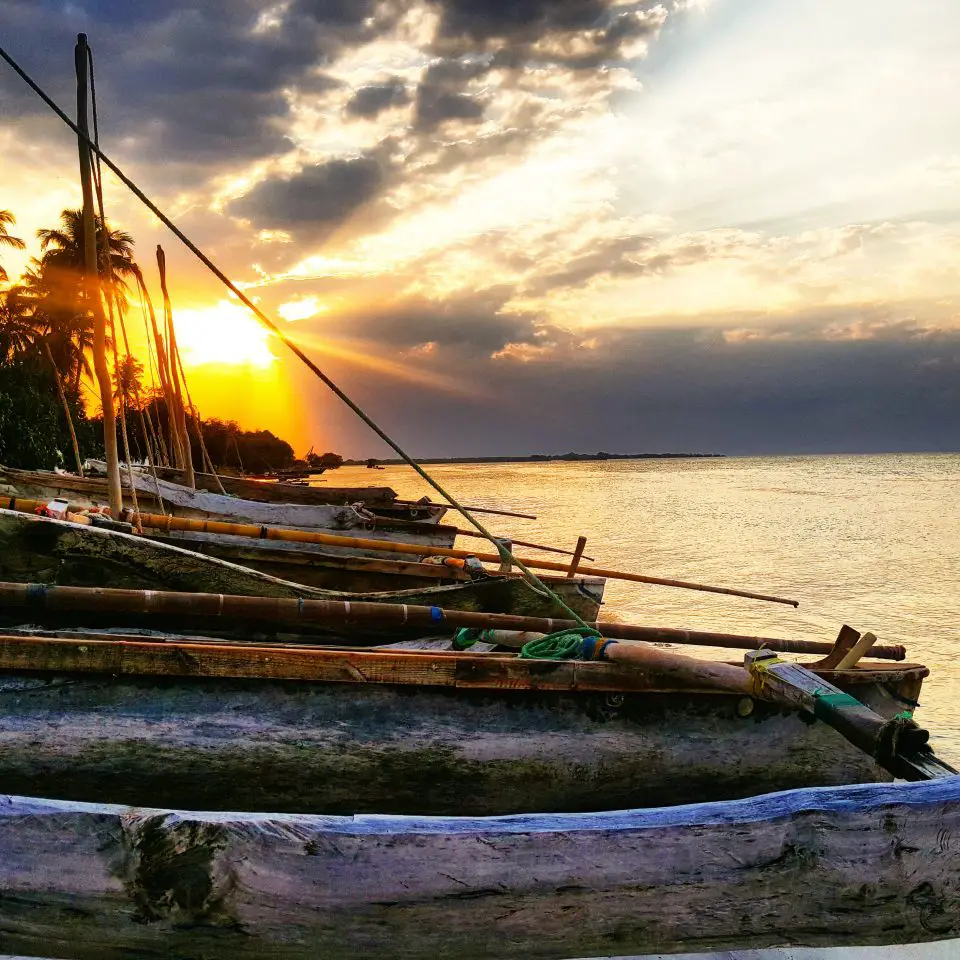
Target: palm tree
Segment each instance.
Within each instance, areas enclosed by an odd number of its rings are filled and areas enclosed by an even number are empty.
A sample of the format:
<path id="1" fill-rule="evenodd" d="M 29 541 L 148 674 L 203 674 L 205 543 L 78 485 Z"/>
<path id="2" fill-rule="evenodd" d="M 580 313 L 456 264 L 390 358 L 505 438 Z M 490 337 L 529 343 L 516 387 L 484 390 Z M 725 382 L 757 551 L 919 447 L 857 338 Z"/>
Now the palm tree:
<path id="1" fill-rule="evenodd" d="M 10 211 L 4 210 L 0 210 L 0 246 L 4 246 L 16 249 L 24 249 L 25 245 L 23 240 L 9 234 L 8 227 L 15 223 L 15 217 Z M 0 283 L 6 283 L 8 280 L 8 274 L 0 264 Z"/>
<path id="2" fill-rule="evenodd" d="M 83 217 L 81 210 L 65 210 L 61 213 L 59 229 L 40 229 L 38 234 L 43 252 L 41 264 L 45 267 L 81 274 L 85 266 Z M 123 278 L 133 274 L 134 268 L 132 256 L 134 243 L 132 236 L 125 231 L 111 228 L 109 223 L 95 217 L 96 238 L 99 257 L 98 267 L 101 276 Z"/>
<path id="3" fill-rule="evenodd" d="M 0 291 L 0 363 L 7 362 L 27 353 L 37 344 L 38 336 L 33 300 L 28 291 L 22 286 L 16 285 Z"/>
<path id="4" fill-rule="evenodd" d="M 93 321 L 90 311 L 85 308 L 83 276 L 85 266 L 83 216 L 81 210 L 64 210 L 61 214 L 59 228 L 38 230 L 42 252 L 41 259 L 35 261 L 26 281 L 38 294 L 42 302 L 42 310 L 50 329 L 50 342 L 59 367 L 70 380 L 74 390 L 78 389 L 82 375 L 91 373 L 88 356 L 93 344 Z M 122 293 L 126 277 L 135 275 L 136 266 L 132 258 L 134 241 L 128 232 L 112 228 L 97 216 L 95 222 L 99 260 L 98 267 L 105 284 L 108 302 L 122 310 L 126 304 Z"/>

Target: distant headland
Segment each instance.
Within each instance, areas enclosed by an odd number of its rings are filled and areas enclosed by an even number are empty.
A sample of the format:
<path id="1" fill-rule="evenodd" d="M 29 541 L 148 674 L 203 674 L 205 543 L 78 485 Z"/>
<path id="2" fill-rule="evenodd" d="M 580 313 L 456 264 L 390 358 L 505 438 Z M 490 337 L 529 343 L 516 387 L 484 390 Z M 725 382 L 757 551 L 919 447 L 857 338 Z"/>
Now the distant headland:
<path id="1" fill-rule="evenodd" d="M 423 464 L 441 465 L 446 464 L 479 464 L 502 463 L 547 462 L 559 461 L 568 462 L 620 460 L 657 459 L 718 458 L 726 455 L 714 453 L 610 453 L 602 451 L 595 453 L 534 454 L 523 456 L 507 456 L 428 458 L 416 458 L 416 462 Z M 343 460 L 343 465 L 358 466 L 387 465 L 402 465 L 405 461 L 398 458 L 384 459 L 368 459 Z"/>

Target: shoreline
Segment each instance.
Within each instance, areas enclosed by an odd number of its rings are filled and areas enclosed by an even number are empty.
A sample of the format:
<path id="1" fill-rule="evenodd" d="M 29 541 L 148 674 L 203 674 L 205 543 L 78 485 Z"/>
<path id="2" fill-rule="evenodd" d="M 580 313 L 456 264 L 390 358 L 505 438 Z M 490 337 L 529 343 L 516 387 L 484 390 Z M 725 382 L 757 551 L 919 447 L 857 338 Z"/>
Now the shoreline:
<path id="1" fill-rule="evenodd" d="M 613 454 L 601 452 L 594 454 L 581 454 L 572 452 L 564 454 L 541 454 L 510 456 L 427 458 L 415 458 L 415 462 L 422 465 L 473 464 L 491 464 L 561 462 L 587 462 L 621 460 L 725 458 L 727 454 L 713 453 L 657 453 Z M 407 462 L 399 458 L 379 459 L 375 458 L 345 459 L 340 466 L 356 466 L 365 467 L 370 460 L 381 466 L 396 466 L 403 465 Z"/>

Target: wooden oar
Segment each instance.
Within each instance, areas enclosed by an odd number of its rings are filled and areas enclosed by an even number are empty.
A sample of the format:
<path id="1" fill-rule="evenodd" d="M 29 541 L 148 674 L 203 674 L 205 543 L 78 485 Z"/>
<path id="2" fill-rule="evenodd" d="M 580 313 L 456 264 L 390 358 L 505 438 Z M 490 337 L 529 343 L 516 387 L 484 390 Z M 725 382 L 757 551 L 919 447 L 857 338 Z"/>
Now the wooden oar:
<path id="1" fill-rule="evenodd" d="M 16 607 L 42 611 L 91 611 L 101 613 L 121 612 L 142 615 L 218 617 L 292 623 L 322 623 L 341 628 L 360 624 L 423 629 L 424 634 L 446 633 L 460 627 L 542 633 L 551 633 L 577 625 L 570 620 L 468 611 L 445 610 L 438 607 L 402 604 L 302 599 L 283 599 L 201 593 L 78 587 L 0 582 L 0 607 Z M 834 648 L 831 643 L 661 628 L 599 621 L 593 625 L 605 638 L 651 642 L 660 642 L 754 650 L 764 648 L 784 652 L 827 654 Z M 901 646 L 874 646 L 870 655 L 881 659 L 904 660 L 906 650 Z"/>
<path id="2" fill-rule="evenodd" d="M 215 533 L 261 539 L 308 543 L 381 552 L 455 557 L 461 559 L 473 557 L 488 563 L 502 563 L 499 555 L 447 548 L 355 537 L 347 537 L 309 531 L 209 520 L 201 520 L 141 513 L 138 518 L 143 527 L 167 531 L 176 530 Z M 799 606 L 799 601 L 754 592 L 581 565 L 577 572 L 584 576 L 593 576 L 714 593 L 789 605 L 795 607 Z M 44 501 L 16 498 L 0 500 L 0 506 L 31 513 L 45 505 Z M 531 558 L 520 558 L 528 568 L 552 570 L 567 573 L 569 565 L 554 561 Z"/>

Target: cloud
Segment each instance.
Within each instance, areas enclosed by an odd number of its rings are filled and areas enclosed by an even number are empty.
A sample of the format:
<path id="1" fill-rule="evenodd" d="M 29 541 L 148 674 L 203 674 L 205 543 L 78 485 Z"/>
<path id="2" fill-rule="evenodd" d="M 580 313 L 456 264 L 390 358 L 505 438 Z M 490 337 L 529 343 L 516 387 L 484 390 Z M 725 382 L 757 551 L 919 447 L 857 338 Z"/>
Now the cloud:
<path id="1" fill-rule="evenodd" d="M 227 209 L 230 214 L 249 219 L 257 226 L 272 229 L 319 231 L 328 230 L 341 223 L 378 193 L 384 180 L 384 174 L 379 161 L 371 156 L 331 160 L 307 166 L 291 176 L 263 180 L 244 196 L 232 202 Z"/>
<path id="2" fill-rule="evenodd" d="M 366 86 L 359 88 L 347 103 L 345 109 L 348 115 L 363 118 L 374 118 L 383 111 L 395 107 L 402 106 L 410 102 L 410 96 L 405 83 L 402 79 L 395 77 L 381 83 Z"/>
<path id="3" fill-rule="evenodd" d="M 415 128 L 424 132 L 432 131 L 446 120 L 455 119 L 467 121 L 477 121 L 483 116 L 484 104 L 479 98 L 462 92 L 470 82 L 487 74 L 491 67 L 489 60 L 483 61 L 462 62 L 458 60 L 439 60 L 426 68 L 416 93 Z"/>
<path id="4" fill-rule="evenodd" d="M 344 336 L 369 340 L 381 349 L 388 348 L 436 359 L 455 355 L 464 361 L 474 358 L 485 359 L 512 343 L 534 343 L 543 336 L 542 318 L 533 314 L 510 311 L 505 305 L 512 292 L 509 288 L 495 287 L 440 300 L 417 296 L 400 297 L 375 306 L 354 310 L 337 317 L 325 318 L 323 336 Z"/>
<path id="5" fill-rule="evenodd" d="M 908 333 L 879 339 L 786 341 L 775 339 L 729 341 L 714 327 L 600 328 L 588 338 L 542 324 L 507 319 L 498 336 L 461 353 L 431 339 L 404 354 L 413 370 L 441 370 L 465 387 L 462 393 L 437 402 L 434 388 L 414 382 L 384 385 L 366 396 L 366 409 L 391 421 L 399 431 L 413 421 L 418 425 L 416 453 L 424 456 L 610 450 L 625 452 L 693 450 L 728 453 L 918 451 L 956 449 L 955 411 L 960 400 L 960 329 L 946 330 L 939 339 L 915 339 Z M 451 341 L 451 327 L 470 337 L 470 314 L 465 308 L 461 324 L 452 316 L 434 316 L 434 324 L 405 326 L 402 338 L 410 342 L 441 332 Z M 335 438 L 339 448 L 366 455 L 383 453 L 350 429 Z M 853 322 L 855 312 L 836 311 L 834 323 Z M 503 339 L 508 341 L 488 355 L 484 352 Z"/>

